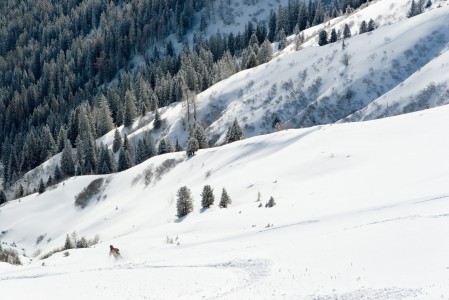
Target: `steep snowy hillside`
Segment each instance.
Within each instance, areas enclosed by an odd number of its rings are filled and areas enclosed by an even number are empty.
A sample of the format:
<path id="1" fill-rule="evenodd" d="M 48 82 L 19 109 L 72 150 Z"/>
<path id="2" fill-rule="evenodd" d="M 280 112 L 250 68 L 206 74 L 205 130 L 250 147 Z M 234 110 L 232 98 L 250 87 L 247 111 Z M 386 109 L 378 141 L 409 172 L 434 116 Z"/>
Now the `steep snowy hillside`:
<path id="1" fill-rule="evenodd" d="M 207 126 L 207 132 L 214 142 L 222 142 L 228 125 L 237 117 L 248 137 L 273 131 L 272 122 L 275 116 L 279 116 L 285 128 L 295 128 L 336 122 L 356 113 L 347 120 L 362 120 L 369 111 L 372 116 L 392 115 L 413 111 L 447 103 L 448 79 L 446 71 L 449 31 L 447 20 L 449 16 L 449 5 L 445 2 L 441 7 L 433 9 L 413 18 L 395 18 L 401 21 L 392 25 L 383 26 L 372 32 L 355 36 L 345 41 L 344 49 L 341 41 L 321 47 L 308 47 L 300 51 L 287 51 L 269 63 L 237 74 L 217 84 L 199 95 L 197 101 L 199 120 Z M 176 129 L 184 120 L 174 120 L 182 111 L 181 105 L 168 111 L 164 116 L 171 125 L 170 133 L 172 140 L 179 136 Z M 389 8 L 384 5 L 386 1 L 380 1 L 364 9 L 370 11 L 375 8 Z M 405 7 L 397 5 L 402 1 L 393 1 L 391 7 Z M 364 14 L 365 20 L 369 20 L 369 14 Z"/>
<path id="2" fill-rule="evenodd" d="M 81 297 L 92 299 L 170 299 L 176 297 L 187 299 L 326 299 L 330 298 L 347 299 L 426 299 L 447 298 L 449 294 L 447 254 L 449 250 L 448 233 L 449 170 L 447 129 L 449 125 L 449 105 L 431 110 L 368 122 L 320 126 L 304 129 L 289 130 L 245 140 L 217 148 L 200 150 L 194 158 L 186 159 L 184 153 L 174 153 L 155 157 L 129 170 L 106 177 L 101 186 L 84 209 L 74 206 L 75 197 L 98 176 L 85 176 L 69 179 L 49 191 L 10 202 L 0 208 L 0 228 L 3 247 L 13 246 L 28 257 L 22 257 L 23 266 L 15 267 L 0 263 L 0 290 L 9 299 L 73 299 Z M 63 246 L 66 236 L 75 231 L 79 237 L 92 238 L 99 233 L 102 242 L 90 249 L 70 249 L 67 254 L 60 252 L 43 261 L 37 259 L 55 248 Z M 194 211 L 185 218 L 177 220 L 175 195 L 178 188 L 185 185 L 191 189 L 194 200 Z M 205 211 L 200 208 L 200 193 L 206 183 L 215 189 L 215 205 Z M 217 207 L 223 186 L 232 198 L 232 204 L 226 210 Z M 121 249 L 123 259 L 116 261 L 107 254 L 110 243 Z M 263 207 L 272 195 L 277 203 L 272 209 Z M 257 202 L 259 192 L 262 200 Z"/>
<path id="3" fill-rule="evenodd" d="M 448 27 L 449 5 L 447 1 L 437 0 L 422 14 L 412 18 L 406 18 L 410 3 L 406 0 L 378 0 L 362 6 L 354 12 L 332 20 L 325 24 L 313 27 L 304 31 L 305 40 L 299 52 L 295 50 L 294 37 L 289 37 L 291 45 L 275 53 L 275 58 L 268 63 L 239 73 L 213 86 L 196 97 L 197 118 L 205 128 L 212 145 L 220 145 L 229 126 L 236 117 L 247 137 L 273 132 L 273 119 L 280 118 L 283 128 L 296 128 L 338 122 L 357 121 L 377 118 L 415 111 L 448 103 L 448 76 L 447 70 L 449 32 Z M 162 129 L 154 130 L 152 123 L 154 117 L 151 113 L 136 120 L 133 126 L 119 129 L 122 135 L 127 134 L 132 144 L 150 133 L 155 142 L 166 136 L 174 143 L 177 139 L 182 146 L 186 146 L 189 125 L 186 119 L 186 103 L 178 103 L 161 109 L 163 124 Z M 38 187 L 40 177 L 47 179 L 59 161 L 58 155 L 26 175 L 10 189 L 12 195 L 21 183 L 28 192 Z M 342 41 L 317 48 L 317 34 L 321 29 L 342 31 L 344 24 L 349 24 L 353 37 L 345 40 L 344 50 Z M 259 1 L 254 5 L 240 4 L 249 15 L 257 14 L 251 10 L 257 8 L 265 13 L 273 3 L 269 1 Z M 370 33 L 358 34 L 360 22 L 374 19 L 379 28 Z M 112 146 L 114 132 L 110 132 L 97 141 Z"/>

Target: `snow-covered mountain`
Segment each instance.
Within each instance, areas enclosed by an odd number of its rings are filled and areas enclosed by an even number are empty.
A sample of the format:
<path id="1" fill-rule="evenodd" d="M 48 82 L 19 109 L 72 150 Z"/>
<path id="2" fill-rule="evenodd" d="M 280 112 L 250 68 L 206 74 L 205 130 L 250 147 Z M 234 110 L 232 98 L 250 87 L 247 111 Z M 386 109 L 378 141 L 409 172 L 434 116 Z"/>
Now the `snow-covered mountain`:
<path id="1" fill-rule="evenodd" d="M 178 297 L 185 299 L 299 299 L 358 299 L 363 296 L 372 299 L 433 299 L 448 296 L 446 257 L 449 247 L 447 240 L 449 162 L 446 157 L 449 144 L 447 137 L 449 105 L 430 110 L 368 122 L 320 126 L 303 129 L 288 130 L 248 139 L 221 147 L 201 150 L 193 158 L 187 159 L 184 153 L 173 153 L 155 157 L 129 170 L 105 177 L 103 184 L 84 209 L 74 206 L 75 199 L 97 176 L 84 176 L 68 179 L 51 190 L 12 201 L 0 208 L 1 240 L 9 246 L 13 244 L 22 255 L 23 266 L 15 267 L 2 263 L 0 267 L 0 289 L 11 299 L 54 299 L 58 298 L 163 299 Z M 80 237 L 92 238 L 98 234 L 102 241 L 92 248 L 68 250 L 68 254 L 60 252 L 43 261 L 38 258 L 63 245 L 67 234 L 74 232 Z M 194 200 L 194 211 L 185 218 L 176 219 L 175 193 L 180 186 L 190 187 Z M 206 183 L 214 187 L 216 200 L 212 208 L 202 211 L 200 203 L 201 190 Z M 223 186 L 233 201 L 228 209 L 220 209 L 217 205 Z M 115 261 L 108 253 L 110 243 L 122 250 L 123 259 Z M 277 205 L 270 209 L 263 206 L 273 196 Z M 257 202 L 259 192 L 262 200 Z"/>
<path id="2" fill-rule="evenodd" d="M 0 207 L 0 239 L 2 248 L 13 248 L 19 252 L 23 266 L 14 266 L 0 262 L 0 290 L 10 299 L 69 299 L 83 297 L 89 299 L 331 299 L 445 299 L 449 296 L 446 229 L 449 224 L 449 165 L 448 154 L 449 102 L 449 1 L 435 0 L 423 14 L 407 19 L 410 0 L 372 0 L 356 11 L 304 31 L 304 41 L 297 50 L 294 35 L 288 38 L 290 45 L 276 53 L 270 62 L 236 74 L 198 95 L 195 101 L 197 120 L 203 124 L 214 148 L 203 149 L 190 159 L 182 152 L 156 156 L 130 169 L 116 174 L 73 177 L 51 187 L 45 192 L 10 201 Z M 132 143 L 150 133 L 155 140 L 166 136 L 185 145 L 189 133 L 185 103 L 178 103 L 160 110 L 163 121 L 162 129 L 154 130 L 152 113 L 137 120 L 131 128 L 118 128 Z M 206 29 L 209 34 L 234 30 L 250 19 L 254 21 L 265 18 L 280 2 L 260 0 L 253 3 L 226 0 L 230 20 L 224 22 L 219 18 Z M 61 158 L 59 153 L 19 181 L 30 190 L 52 173 Z M 186 218 L 176 218 L 176 191 L 184 185 L 192 190 L 194 209 Z M 342 30 L 345 23 L 351 28 L 352 38 L 317 47 L 319 30 Z M 228 127 L 234 119 L 238 120 L 247 139 L 222 146 Z M 68 236 L 99 242 L 90 248 L 61 250 Z M 209 209 L 201 209 L 201 191 L 207 183 L 214 188 L 215 204 Z M 371 19 L 375 21 L 379 28 L 369 33 L 358 34 L 359 23 Z M 224 187 L 233 201 L 227 209 L 217 207 Z M 124 259 L 117 260 L 107 255 L 110 243 L 120 249 Z M 111 146 L 115 132 L 110 132 L 96 142 Z M 272 124 L 275 117 L 281 119 L 281 131 L 275 133 Z M 271 196 L 277 201 L 273 208 L 264 207 Z"/>

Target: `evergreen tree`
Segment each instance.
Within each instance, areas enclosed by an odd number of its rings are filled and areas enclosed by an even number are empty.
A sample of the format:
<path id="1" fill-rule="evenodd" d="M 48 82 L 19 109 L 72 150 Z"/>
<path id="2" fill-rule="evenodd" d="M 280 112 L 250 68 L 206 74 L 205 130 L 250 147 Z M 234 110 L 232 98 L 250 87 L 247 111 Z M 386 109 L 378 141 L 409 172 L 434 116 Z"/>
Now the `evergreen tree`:
<path id="1" fill-rule="evenodd" d="M 112 148 L 114 153 L 115 153 L 119 150 L 122 145 L 122 139 L 120 134 L 118 130 L 119 129 L 116 129 L 114 135 L 113 146 Z"/>
<path id="2" fill-rule="evenodd" d="M 44 182 L 42 178 L 41 177 L 38 188 L 38 193 L 40 194 L 44 193 L 46 188 Z"/>
<path id="3" fill-rule="evenodd" d="M 191 137 L 188 142 L 187 148 L 186 151 L 188 157 L 192 157 L 199 149 L 199 144 L 196 138 L 195 137 Z"/>
<path id="4" fill-rule="evenodd" d="M 233 203 L 232 202 L 231 199 L 228 194 L 225 188 L 223 188 L 221 198 L 219 205 L 222 208 L 227 208 L 229 204 Z"/>
<path id="5" fill-rule="evenodd" d="M 279 44 L 278 49 L 280 50 L 284 49 L 287 45 L 287 38 L 284 30 L 282 28 L 279 33 Z"/>
<path id="6" fill-rule="evenodd" d="M 71 176 L 75 175 L 75 165 L 72 154 L 72 149 L 69 141 L 67 139 L 61 157 L 61 169 L 63 173 L 67 176 L 71 177 Z"/>
<path id="7" fill-rule="evenodd" d="M 190 189 L 185 186 L 182 186 L 177 192 L 177 217 L 180 218 L 185 216 L 191 212 L 193 211 L 193 202 Z"/>
<path id="8" fill-rule="evenodd" d="M 338 38 L 335 28 L 333 28 L 330 35 L 329 42 L 329 43 L 333 43 L 337 41 L 338 39 Z"/>
<path id="9" fill-rule="evenodd" d="M 0 205 L 1 205 L 7 202 L 7 198 L 6 195 L 3 190 L 0 190 Z"/>
<path id="10" fill-rule="evenodd" d="M 155 115 L 153 123 L 153 126 L 156 130 L 160 128 L 162 124 L 161 116 L 159 112 L 157 105 L 155 109 L 154 112 L 155 110 Z"/>
<path id="11" fill-rule="evenodd" d="M 225 144 L 226 143 L 232 143 L 232 142 L 244 139 L 244 136 L 242 131 L 237 121 L 237 119 L 235 119 L 231 126 L 229 128 L 226 134 Z"/>
<path id="12" fill-rule="evenodd" d="M 327 32 L 325 30 L 321 30 L 319 33 L 319 37 L 318 44 L 320 46 L 326 45 L 328 43 L 327 38 Z"/>
<path id="13" fill-rule="evenodd" d="M 198 142 L 199 149 L 204 149 L 209 147 L 209 144 L 207 139 L 206 134 L 203 127 L 200 123 L 196 121 L 193 125 L 191 131 L 190 136 L 195 138 Z"/>
<path id="14" fill-rule="evenodd" d="M 180 146 L 178 138 L 176 139 L 175 148 L 175 152 L 178 152 L 183 151 L 183 148 Z"/>
<path id="15" fill-rule="evenodd" d="M 203 188 L 203 190 L 201 195 L 202 199 L 201 204 L 202 202 L 202 208 L 208 208 L 212 205 L 213 205 L 215 198 L 214 196 L 212 187 L 209 185 L 205 185 Z"/>
<path id="16" fill-rule="evenodd" d="M 160 155 L 172 152 L 173 150 L 172 146 L 170 142 L 167 138 L 162 138 L 160 142 L 159 143 L 158 151 L 158 155 Z"/>
<path id="17" fill-rule="evenodd" d="M 363 33 L 367 32 L 367 24 L 365 20 L 363 20 L 360 25 L 359 30 L 359 34 L 363 34 Z"/>
<path id="18" fill-rule="evenodd" d="M 272 11 L 271 10 L 270 15 L 269 22 L 268 39 L 270 42 L 274 42 L 276 35 L 276 13 Z"/>
<path id="19" fill-rule="evenodd" d="M 112 115 L 106 98 L 102 95 L 100 98 L 99 110 L 98 123 L 97 129 L 99 137 L 104 135 L 113 129 L 113 124 Z"/>
<path id="20" fill-rule="evenodd" d="M 24 189 L 22 185 L 23 184 L 19 184 L 19 186 L 16 194 L 18 198 L 19 197 L 22 197 L 24 194 Z M 1 199 L 0 202 L 1 204 Z"/>
<path id="21" fill-rule="evenodd" d="M 57 143 L 57 151 L 58 153 L 62 152 L 65 146 L 65 143 L 68 137 L 67 136 L 67 131 L 64 126 L 61 126 L 61 127 L 58 134 Z"/>
<path id="22" fill-rule="evenodd" d="M 64 246 L 64 250 L 66 250 L 73 249 L 74 247 L 74 246 L 69 235 L 67 233 L 65 242 Z"/>
<path id="23" fill-rule="evenodd" d="M 265 40 L 262 44 L 259 52 L 257 57 L 260 64 L 262 64 L 268 62 L 272 59 L 273 51 L 272 46 L 268 39 L 265 39 Z"/>
<path id="24" fill-rule="evenodd" d="M 132 164 L 131 163 L 131 157 L 129 151 L 125 151 L 122 147 L 119 151 L 118 167 L 118 171 L 120 172 L 128 169 L 131 168 Z"/>
<path id="25" fill-rule="evenodd" d="M 133 123 L 135 117 L 136 119 L 137 113 L 136 102 L 134 94 L 134 92 L 129 90 L 126 92 L 125 99 L 124 122 L 124 126 L 127 127 L 131 126 Z"/>
<path id="26" fill-rule="evenodd" d="M 349 27 L 347 23 L 346 25 L 345 23 L 343 31 L 343 36 L 344 38 L 348 38 L 351 37 L 351 32 Z"/>
<path id="27" fill-rule="evenodd" d="M 376 27 L 376 25 L 373 19 L 369 19 L 371 20 L 368 22 L 367 28 L 367 32 L 374 31 Z"/>
<path id="28" fill-rule="evenodd" d="M 266 207 L 270 208 L 276 205 L 274 198 L 271 196 L 268 202 L 265 206 Z"/>
<path id="29" fill-rule="evenodd" d="M 62 176 L 60 167 L 58 166 L 60 165 L 56 165 L 54 172 L 54 177 L 56 182 L 59 182 L 57 181 L 61 180 Z"/>

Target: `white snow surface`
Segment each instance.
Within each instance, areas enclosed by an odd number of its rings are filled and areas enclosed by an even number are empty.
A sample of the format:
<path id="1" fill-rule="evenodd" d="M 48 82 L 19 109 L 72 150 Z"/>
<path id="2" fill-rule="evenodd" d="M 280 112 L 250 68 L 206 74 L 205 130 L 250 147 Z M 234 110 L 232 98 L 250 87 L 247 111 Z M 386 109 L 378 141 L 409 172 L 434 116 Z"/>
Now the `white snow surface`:
<path id="1" fill-rule="evenodd" d="M 74 197 L 98 176 L 83 176 L 69 179 L 49 191 L 9 202 L 0 208 L 0 238 L 5 248 L 14 243 L 22 256 L 23 267 L 0 263 L 0 291 L 7 299 L 245 299 L 447 299 L 449 295 L 449 239 L 449 168 L 448 151 L 449 105 L 424 111 L 372 121 L 319 126 L 303 129 L 292 129 L 251 138 L 220 147 L 202 150 L 188 160 L 183 153 L 173 153 L 155 157 L 129 170 L 108 176 L 100 195 L 93 198 L 85 209 L 74 207 Z M 91 238 L 98 233 L 102 241 L 92 248 L 69 250 L 69 257 L 60 252 L 43 261 L 38 258 L 56 247 L 63 246 L 66 235 L 74 231 L 81 237 Z M 191 189 L 194 200 L 194 211 L 183 219 L 176 218 L 175 194 L 178 188 L 185 185 Z M 216 200 L 211 209 L 201 210 L 200 193 L 206 183 L 214 188 Z M 234 202 L 226 210 L 217 206 L 223 186 Z M 170 160 L 176 160 L 178 164 L 159 177 L 155 174 L 158 167 Z M 108 255 L 110 243 L 119 248 L 124 258 L 116 260 Z M 278 204 L 271 209 L 263 206 L 272 195 Z M 39 248 L 43 252 L 39 257 L 29 259 Z M 36 245 L 38 235 L 45 235 L 44 239 Z M 173 245 L 166 242 L 167 237 L 174 239 Z M 261 195 L 261 202 L 256 202 L 258 191 Z"/>

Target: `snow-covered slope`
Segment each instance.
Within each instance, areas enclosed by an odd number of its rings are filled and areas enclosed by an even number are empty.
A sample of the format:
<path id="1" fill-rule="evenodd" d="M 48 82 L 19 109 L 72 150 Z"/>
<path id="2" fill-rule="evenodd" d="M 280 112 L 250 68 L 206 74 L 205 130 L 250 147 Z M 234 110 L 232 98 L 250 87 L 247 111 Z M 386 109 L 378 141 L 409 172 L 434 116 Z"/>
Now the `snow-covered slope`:
<path id="1" fill-rule="evenodd" d="M 409 2 L 401 0 L 389 1 L 377 1 L 349 16 L 338 18 L 327 25 L 326 30 L 333 28 L 340 30 L 345 23 L 352 24 L 353 37 L 346 40 L 344 49 L 341 41 L 321 47 L 313 47 L 316 43 L 316 34 L 322 26 L 308 29 L 305 33 L 307 40 L 302 51 L 294 51 L 293 44 L 282 51 L 269 63 L 239 73 L 209 88 L 197 97 L 198 118 L 215 144 L 221 144 L 229 124 L 237 117 L 247 137 L 273 132 L 272 123 L 275 116 L 280 117 L 284 128 L 296 128 L 345 121 L 353 121 L 369 119 L 415 111 L 448 103 L 447 55 L 449 48 L 449 3 L 442 1 L 434 4 L 431 9 L 411 19 L 405 18 Z M 186 141 L 185 120 L 178 117 L 186 114 L 181 103 L 166 110 L 163 116 L 167 121 L 168 127 L 161 133 L 169 136 L 173 141 L 177 138 L 182 142 Z M 360 21 L 374 18 L 381 26 L 372 32 L 355 36 Z M 386 17 L 381 20 L 378 16 L 384 13 Z M 152 129 L 150 125 L 142 130 Z"/>
<path id="2" fill-rule="evenodd" d="M 103 241 L 93 248 L 71 250 L 66 258 L 61 251 L 44 261 L 23 258 L 24 266 L 12 267 L 0 263 L 0 290 L 10 299 L 71 299 L 82 297 L 90 299 L 171 299 L 175 297 L 186 299 L 329 299 L 357 299 L 364 297 L 371 299 L 432 299 L 449 297 L 447 254 L 449 250 L 448 233 L 449 170 L 447 129 L 449 125 L 449 105 L 431 110 L 368 122 L 331 125 L 285 131 L 252 138 L 217 148 L 201 150 L 192 159 L 186 159 L 183 152 L 155 157 L 125 172 L 107 176 L 101 191 L 84 210 L 74 206 L 75 196 L 98 176 L 86 176 L 69 179 L 52 190 L 10 202 L 0 208 L 0 231 L 7 231 L 1 237 L 2 243 L 15 244 L 19 251 L 30 256 L 39 249 L 44 253 L 63 245 L 66 235 L 76 230 L 79 237 L 91 238 L 98 233 Z M 234 203 L 227 209 L 219 209 L 216 204 L 209 210 L 200 210 L 200 193 L 205 184 L 211 184 L 218 199 L 222 188 L 226 188 Z M 184 184 L 191 189 L 194 200 L 194 211 L 184 219 L 176 219 L 175 192 Z M 109 243 L 120 248 L 124 259 L 116 261 L 108 255 Z M 272 208 L 259 207 L 258 191 L 264 204 L 272 195 L 278 204 Z M 174 244 L 166 244 L 167 237 L 175 239 Z M 36 245 L 38 235 L 45 235 L 44 239 Z"/>

